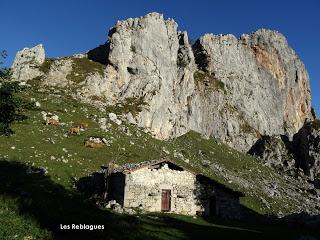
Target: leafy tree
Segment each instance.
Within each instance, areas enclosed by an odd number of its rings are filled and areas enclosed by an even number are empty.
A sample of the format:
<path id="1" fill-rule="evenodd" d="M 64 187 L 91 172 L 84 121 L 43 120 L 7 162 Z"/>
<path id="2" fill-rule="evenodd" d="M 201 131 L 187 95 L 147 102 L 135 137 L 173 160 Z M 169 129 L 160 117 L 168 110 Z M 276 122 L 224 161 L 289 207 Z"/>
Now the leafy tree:
<path id="1" fill-rule="evenodd" d="M 0 68 L 0 80 L 2 81 L 6 79 L 8 79 L 8 78 L 10 74 L 10 72 L 8 68 Z M 2 59 L 4 59 L 7 55 L 6 51 L 0 51 L 0 61 L 0 65 L 4 63 L 1 60 Z"/>
<path id="2" fill-rule="evenodd" d="M 19 93 L 25 90 L 26 88 L 16 81 L 11 81 L 11 74 L 9 69 L 5 68 L 0 68 L 0 135 L 10 135 L 14 133 L 11 128 L 11 124 L 16 121 L 22 121 L 28 118 L 23 113 L 25 109 L 31 109 L 35 106 L 31 102 L 26 100 L 19 96 Z M 6 54 L 3 50 L 0 54 L 0 57 L 5 58 Z"/>

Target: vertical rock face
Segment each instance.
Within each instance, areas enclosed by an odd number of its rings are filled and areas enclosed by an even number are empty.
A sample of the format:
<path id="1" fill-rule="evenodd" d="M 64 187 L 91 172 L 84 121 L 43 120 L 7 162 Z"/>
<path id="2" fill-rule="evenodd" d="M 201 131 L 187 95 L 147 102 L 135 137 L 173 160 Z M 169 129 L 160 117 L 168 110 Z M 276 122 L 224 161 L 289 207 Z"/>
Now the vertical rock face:
<path id="1" fill-rule="evenodd" d="M 166 138 L 183 134 L 188 130 L 187 125 L 187 115 L 186 108 L 187 100 L 186 95 L 193 91 L 192 80 L 192 69 L 195 67 L 191 48 L 188 42 L 187 34 L 177 32 L 177 25 L 172 19 L 164 20 L 162 15 L 155 13 L 151 13 L 144 17 L 119 21 L 114 28 L 110 30 L 109 35 L 110 49 L 108 57 L 108 63 L 117 71 L 117 75 L 112 84 L 113 88 L 112 92 L 114 95 L 113 99 L 120 101 L 124 101 L 129 98 L 137 98 L 141 99 L 148 104 L 148 108 L 143 109 L 137 118 L 137 123 L 141 126 L 149 128 L 159 138 Z"/>
<path id="2" fill-rule="evenodd" d="M 210 112 L 213 124 L 204 126 L 198 123 L 194 124 L 195 128 L 202 129 L 206 128 L 206 133 L 212 133 L 229 142 L 237 148 L 246 149 L 261 135 L 276 135 L 285 134 L 291 137 L 302 127 L 306 119 L 312 119 L 311 110 L 309 82 L 308 75 L 303 65 L 282 35 L 276 32 L 268 30 L 259 30 L 249 35 L 242 35 L 240 39 L 236 39 L 233 35 L 217 35 L 207 34 L 199 39 L 193 47 L 198 68 L 203 71 L 203 75 L 208 76 L 208 81 L 221 81 L 225 89 L 224 94 L 211 93 L 200 97 L 202 105 L 208 105 L 204 109 L 212 108 Z M 218 113 L 215 109 L 221 109 Z"/>
<path id="3" fill-rule="evenodd" d="M 254 51 L 257 60 L 269 74 L 270 73 L 277 82 L 281 93 L 281 101 L 280 101 L 284 126 L 283 127 L 286 134 L 286 132 L 291 136 L 299 130 L 303 125 L 306 119 L 312 120 L 313 118 L 311 111 L 311 102 L 309 80 L 308 74 L 303 64 L 292 49 L 288 47 L 288 44 L 285 38 L 282 34 L 273 31 L 265 30 L 260 30 L 251 35 L 251 47 Z"/>
<path id="4" fill-rule="evenodd" d="M 268 30 L 259 30 L 249 35 L 243 35 L 239 40 L 232 35 L 218 35 L 206 34 L 195 43 L 192 50 L 186 33 L 177 32 L 177 24 L 172 20 L 164 20 L 162 16 L 156 13 L 152 13 L 143 17 L 119 22 L 110 31 L 108 63 L 114 67 L 118 73 L 116 81 L 118 95 L 114 99 L 123 99 L 133 97 L 143 97 L 149 106 L 140 113 L 137 118 L 139 125 L 150 128 L 156 137 L 161 138 L 176 137 L 190 130 L 194 130 L 208 136 L 214 136 L 242 151 L 247 151 L 261 135 L 276 135 L 285 134 L 290 137 L 299 130 L 307 119 L 312 119 L 311 113 L 310 94 L 308 75 L 303 65 L 294 52 L 288 45 L 284 36 L 279 33 Z"/>
<path id="5" fill-rule="evenodd" d="M 119 21 L 109 32 L 109 38 L 107 43 L 88 52 L 88 58 L 106 64 L 104 74 L 97 77 L 93 74 L 86 77 L 83 92 L 87 96 L 99 95 L 106 99 L 107 104 L 125 103 L 134 99 L 143 104 L 140 112 L 130 115 L 138 125 L 150 129 L 156 138 L 165 139 L 181 135 L 191 130 L 199 132 L 206 136 L 214 136 L 238 150 L 247 151 L 263 135 L 285 135 L 291 138 L 303 125 L 306 120 L 312 119 L 310 99 L 309 79 L 303 64 L 289 46 L 284 36 L 277 32 L 262 29 L 248 35 L 243 35 L 238 39 L 232 35 L 217 35 L 207 34 L 199 38 L 192 47 L 189 42 L 187 32 L 177 32 L 177 24 L 171 19 L 166 20 L 159 13 L 150 13 L 143 17 Z M 32 64 L 18 54 L 13 67 L 16 79 L 27 79 L 39 75 L 38 71 L 35 67 L 44 62 L 44 50 L 37 45 L 34 56 L 31 49 L 22 50 L 32 57 Z M 59 64 L 53 63 L 54 69 L 59 72 Z M 44 79 L 43 83 L 52 82 Z M 77 68 L 73 63 L 73 69 Z"/>
<path id="6" fill-rule="evenodd" d="M 14 62 L 12 66 L 13 70 L 13 75 L 12 77 L 21 81 L 25 81 L 39 76 L 42 75 L 41 70 L 40 72 L 38 68 L 44 63 L 45 59 L 45 52 L 43 47 L 42 44 L 40 44 L 32 48 L 25 48 L 17 53 Z"/>

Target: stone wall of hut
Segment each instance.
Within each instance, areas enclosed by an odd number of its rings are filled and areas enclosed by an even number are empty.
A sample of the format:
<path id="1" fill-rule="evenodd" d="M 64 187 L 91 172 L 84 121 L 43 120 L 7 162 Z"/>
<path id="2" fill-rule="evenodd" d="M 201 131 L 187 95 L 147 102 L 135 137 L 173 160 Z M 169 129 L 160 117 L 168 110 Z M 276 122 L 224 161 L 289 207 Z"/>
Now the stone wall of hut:
<path id="1" fill-rule="evenodd" d="M 168 165 L 164 165 L 161 169 L 154 169 L 144 168 L 127 173 L 125 181 L 124 202 L 123 206 L 129 208 L 137 208 L 139 207 L 147 211 L 156 212 L 161 211 L 162 190 L 170 190 L 171 194 L 170 205 L 171 205 L 170 212 L 187 215 L 194 215 L 203 212 L 204 208 L 200 200 L 201 191 L 195 175 L 187 171 L 174 170 L 169 168 Z"/>
<path id="2" fill-rule="evenodd" d="M 126 208 L 140 208 L 145 211 L 156 212 L 162 211 L 162 190 L 170 190 L 171 194 L 170 203 L 170 208 L 169 212 L 187 215 L 196 215 L 215 216 L 226 219 L 240 219 L 240 207 L 239 196 L 227 189 L 211 181 L 205 181 L 198 179 L 196 175 L 188 171 L 182 170 L 172 169 L 166 164 L 159 168 L 152 168 L 146 167 L 125 173 L 114 173 L 109 180 L 109 186 L 110 186 L 108 198 L 116 201 Z"/>

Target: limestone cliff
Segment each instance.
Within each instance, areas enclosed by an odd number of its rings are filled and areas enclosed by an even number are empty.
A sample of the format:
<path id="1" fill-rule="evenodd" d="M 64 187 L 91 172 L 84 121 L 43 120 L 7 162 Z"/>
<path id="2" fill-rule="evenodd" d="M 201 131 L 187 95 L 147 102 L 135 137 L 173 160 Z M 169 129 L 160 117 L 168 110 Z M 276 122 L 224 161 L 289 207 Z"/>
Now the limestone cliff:
<path id="1" fill-rule="evenodd" d="M 277 32 L 261 29 L 249 35 L 242 35 L 239 40 L 232 35 L 215 35 L 207 34 L 199 39 L 193 47 L 197 64 L 211 82 L 221 82 L 224 87 L 224 95 L 218 95 L 204 86 L 203 90 L 211 97 L 203 96 L 201 102 L 205 109 L 211 108 L 210 113 L 214 120 L 216 127 L 208 126 L 206 132 L 212 131 L 213 135 L 217 135 L 221 138 L 225 137 L 225 141 L 230 141 L 235 147 L 239 146 L 243 149 L 250 145 L 261 135 L 276 135 L 285 134 L 291 138 L 303 125 L 305 120 L 312 118 L 311 113 L 310 92 L 308 75 L 303 65 L 294 52 L 288 45 L 284 36 Z M 247 139 L 244 142 L 238 139 Z M 202 122 L 208 122 L 207 118 Z M 222 113 L 216 110 L 221 109 Z"/>
<path id="2" fill-rule="evenodd" d="M 41 71 L 37 68 L 40 66 L 44 63 L 45 59 L 45 52 L 43 47 L 42 44 L 41 44 L 29 49 L 30 48 L 25 48 L 22 50 L 17 52 L 16 56 L 13 63 L 12 68 L 13 69 L 12 76 L 13 78 L 18 80 L 23 81 L 29 80 L 41 75 L 42 75 Z"/>
<path id="3" fill-rule="evenodd" d="M 247 35 L 243 35 L 238 39 L 232 35 L 217 35 L 207 34 L 199 38 L 192 46 L 189 41 L 187 33 L 177 31 L 177 24 L 171 19 L 166 20 L 159 13 L 150 13 L 143 17 L 119 21 L 109 32 L 109 37 L 106 44 L 90 51 L 85 55 L 53 60 L 43 63 L 42 50 L 38 48 L 26 49 L 18 53 L 14 65 L 14 77 L 19 80 L 36 79 L 40 84 L 69 87 L 74 95 L 81 99 L 86 100 L 95 97 L 102 99 L 105 104 L 127 104 L 129 100 L 138 102 L 142 105 L 136 113 L 126 112 L 131 121 L 151 131 L 156 138 L 165 139 L 179 136 L 191 130 L 199 132 L 206 136 L 213 136 L 242 151 L 246 151 L 263 135 L 277 135 L 284 134 L 291 138 L 303 125 L 306 120 L 312 120 L 308 74 L 303 64 L 288 44 L 284 36 L 277 32 L 263 29 Z M 23 52 L 39 51 L 40 59 L 32 62 L 24 61 Z M 88 57 L 87 61 L 79 71 L 79 64 Z M 103 63 L 102 67 L 94 64 Z M 89 65 L 93 68 L 86 69 Z"/>

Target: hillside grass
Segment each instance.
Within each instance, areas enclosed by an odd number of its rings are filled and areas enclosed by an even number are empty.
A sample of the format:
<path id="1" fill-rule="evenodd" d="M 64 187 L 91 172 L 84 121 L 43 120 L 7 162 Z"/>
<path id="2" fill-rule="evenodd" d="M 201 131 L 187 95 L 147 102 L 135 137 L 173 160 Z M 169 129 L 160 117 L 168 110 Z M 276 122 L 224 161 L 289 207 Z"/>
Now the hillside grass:
<path id="1" fill-rule="evenodd" d="M 109 107 L 101 109 L 79 102 L 71 98 L 61 89 L 40 89 L 35 85 L 22 95 L 26 98 L 34 98 L 41 103 L 41 108 L 25 112 L 30 119 L 13 125 L 14 135 L 10 137 L 0 136 L 0 172 L 0 216 L 0 239 L 28 239 L 29 235 L 34 239 L 59 239 L 61 232 L 56 229 L 58 224 L 65 222 L 105 224 L 110 227 L 106 231 L 94 233 L 95 239 L 103 239 L 107 236 L 116 239 L 195 239 L 216 236 L 222 239 L 232 239 L 236 236 L 246 239 L 270 239 L 281 234 L 288 236 L 299 234 L 289 229 L 266 225 L 256 226 L 252 223 L 226 222 L 218 222 L 214 219 L 196 218 L 167 214 L 143 214 L 135 217 L 121 216 L 86 202 L 74 189 L 74 180 L 88 175 L 114 160 L 117 164 L 132 163 L 167 157 L 195 172 L 204 174 L 233 189 L 243 191 L 246 195 L 241 201 L 243 207 L 259 214 L 267 214 L 277 210 L 290 211 L 290 201 L 270 199 L 256 188 L 247 188 L 236 183 L 232 177 L 258 182 L 263 180 L 262 176 L 268 179 L 277 179 L 282 185 L 282 181 L 272 169 L 262 166 L 253 157 L 243 154 L 212 138 L 204 139 L 199 133 L 191 132 L 180 137 L 166 141 L 157 140 L 137 127 L 124 122 L 119 126 L 108 119 L 108 112 L 120 113 L 129 109 L 122 107 Z M 99 149 L 84 148 L 83 141 L 91 136 L 103 137 L 110 141 L 110 145 Z M 59 115 L 61 125 L 57 126 L 45 125 L 41 115 L 41 110 Z M 89 128 L 79 135 L 68 135 L 68 129 L 80 122 L 89 123 Z M 37 174 L 26 174 L 26 169 L 42 167 L 48 170 L 47 176 Z M 105 116 L 109 125 L 107 132 L 102 131 L 96 120 Z M 270 201 L 271 209 L 266 208 L 260 201 L 260 195 Z M 217 166 L 217 170 L 210 168 L 210 164 Z M 131 102 L 135 109 L 136 100 Z M 81 239 L 81 233 L 76 239 Z"/>
<path id="2" fill-rule="evenodd" d="M 96 62 L 93 61 L 87 58 L 71 57 L 66 57 L 58 60 L 50 58 L 46 58 L 44 62 L 40 67 L 39 65 L 39 70 L 45 74 L 49 73 L 52 66 L 55 61 L 64 60 L 71 60 L 72 64 L 72 68 L 71 72 L 67 75 L 67 79 L 74 83 L 75 84 L 79 84 L 85 81 L 86 78 L 91 75 L 96 74 L 101 75 L 99 76 L 104 76 L 104 73 L 106 66 L 100 63 Z M 35 79 L 35 81 L 39 80 L 40 76 Z"/>
<path id="3" fill-rule="evenodd" d="M 53 181 L 50 177 L 36 172 L 37 168 L 32 168 L 33 173 L 26 172 L 30 167 L 17 161 L 10 161 L 0 160 L 0 167 L 2 171 L 0 189 L 0 236 L 2 240 L 17 239 L 42 239 L 135 239 L 157 239 L 161 240 L 174 239 L 205 239 L 213 236 L 219 239 L 241 239 L 279 239 L 293 239 L 302 234 L 308 235 L 313 234 L 297 229 L 293 230 L 283 226 L 267 224 L 258 221 L 252 222 L 228 222 L 210 218 L 184 216 L 172 214 L 159 213 L 139 214 L 134 216 L 120 215 L 99 207 L 93 203 L 86 201 L 75 190 L 69 190 Z M 94 224 L 104 225 L 105 230 L 97 231 L 70 231 L 60 230 L 60 224 L 73 224 Z"/>
<path id="4" fill-rule="evenodd" d="M 100 76 L 104 76 L 104 71 L 106 67 L 106 66 L 100 63 L 92 61 L 87 58 L 80 58 L 70 57 L 69 59 L 73 60 L 72 61 L 72 72 L 67 76 L 67 80 L 68 79 L 76 84 L 78 84 L 84 81 L 89 75 L 96 74 L 96 73 L 100 75 Z"/>
<path id="5" fill-rule="evenodd" d="M 17 199 L 11 198 L 7 196 L 0 195 L 0 239 L 4 240 L 9 239 L 23 239 L 27 240 L 36 239 L 42 240 L 47 239 L 52 239 L 51 233 L 47 230 L 40 227 L 40 226 L 34 218 L 30 216 L 26 216 L 19 213 L 19 207 L 18 209 Z"/>
<path id="6" fill-rule="evenodd" d="M 239 186 L 231 183 L 221 174 L 216 173 L 201 162 L 206 161 L 214 163 L 240 176 L 255 178 L 251 171 L 255 171 L 266 177 L 276 177 L 270 168 L 262 166 L 252 157 L 241 153 L 212 138 L 204 139 L 198 133 L 190 132 L 180 137 L 166 141 L 157 140 L 137 127 L 124 123 L 119 126 L 109 120 L 110 127 L 107 132 L 102 132 L 96 120 L 100 117 L 107 117 L 108 112 L 115 112 L 119 114 L 123 108 L 109 107 L 105 113 L 90 105 L 82 104 L 75 100 L 64 95 L 63 91 L 55 94 L 48 94 L 44 92 L 38 92 L 34 89 L 30 89 L 24 97 L 29 98 L 34 97 L 42 103 L 41 108 L 27 113 L 29 120 L 16 124 L 12 127 L 16 134 L 10 137 L 0 137 L 1 142 L 0 153 L 6 159 L 14 159 L 33 166 L 46 167 L 51 177 L 56 181 L 67 187 L 72 187 L 72 178 L 77 178 L 93 172 L 99 170 L 101 165 L 106 165 L 113 159 L 118 165 L 129 162 L 133 163 L 165 157 L 171 158 L 188 169 L 207 175 L 220 182 L 236 190 L 247 191 Z M 83 141 L 91 136 L 102 137 L 112 141 L 112 145 L 99 149 L 84 148 Z M 41 110 L 57 114 L 64 125 L 57 126 L 45 125 L 41 115 Z M 69 135 L 67 130 L 81 122 L 89 123 L 89 128 L 79 135 Z M 261 211 L 260 207 L 254 210 Z M 185 163 L 188 158 L 190 163 Z"/>

